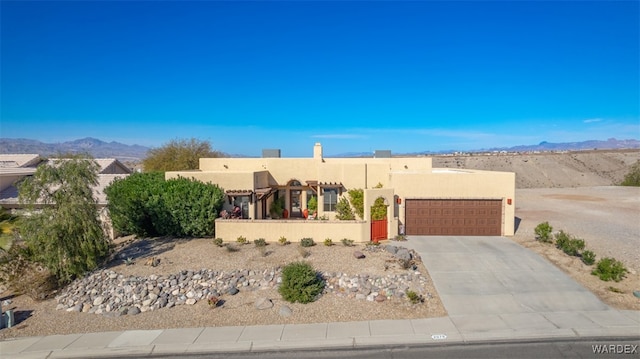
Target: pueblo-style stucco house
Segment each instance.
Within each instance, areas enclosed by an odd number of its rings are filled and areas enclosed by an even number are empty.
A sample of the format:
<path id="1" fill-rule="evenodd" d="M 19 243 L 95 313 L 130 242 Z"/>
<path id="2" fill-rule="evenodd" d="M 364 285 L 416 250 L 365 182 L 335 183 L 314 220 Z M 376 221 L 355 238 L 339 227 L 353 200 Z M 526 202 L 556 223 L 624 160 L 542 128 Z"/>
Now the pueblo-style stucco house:
<path id="1" fill-rule="evenodd" d="M 216 236 L 231 242 L 241 235 L 250 240 L 261 238 L 276 242 L 282 235 L 292 242 L 308 236 L 319 242 L 329 237 L 335 242 L 345 238 L 360 242 L 393 237 L 399 234 L 414 235 L 458 235 L 469 236 L 502 235 L 509 236 L 514 234 L 514 218 L 515 173 L 457 169 L 432 168 L 431 157 L 391 157 L 389 153 L 381 158 L 324 158 L 321 143 L 314 146 L 312 158 L 279 158 L 279 150 L 274 157 L 248 158 L 200 158 L 199 170 L 167 172 L 166 178 L 186 177 L 219 185 L 226 193 L 225 210 L 231 213 L 236 206 L 240 211 L 239 219 L 216 219 L 215 224 Z M 364 189 L 364 220 L 335 221 L 337 202 L 352 189 Z M 377 198 L 383 198 L 387 208 L 387 215 L 381 227 L 371 219 L 371 208 Z M 271 203 L 283 198 L 286 219 L 274 219 L 270 217 Z M 315 217 L 308 215 L 308 203 L 313 196 L 317 198 L 317 213 Z"/>

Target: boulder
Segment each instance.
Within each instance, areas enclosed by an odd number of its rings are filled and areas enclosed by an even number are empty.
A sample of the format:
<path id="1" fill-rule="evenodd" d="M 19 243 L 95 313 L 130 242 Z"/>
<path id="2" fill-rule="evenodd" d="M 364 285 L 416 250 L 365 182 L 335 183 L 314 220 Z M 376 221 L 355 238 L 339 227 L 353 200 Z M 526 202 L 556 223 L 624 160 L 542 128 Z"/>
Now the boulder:
<path id="1" fill-rule="evenodd" d="M 386 245 L 385 248 L 386 251 L 392 254 L 396 254 L 398 250 L 398 247 L 391 245 Z"/>
<path id="2" fill-rule="evenodd" d="M 232 295 L 236 295 L 239 291 L 236 287 L 230 287 L 227 291 L 228 294 Z"/>
<path id="3" fill-rule="evenodd" d="M 400 248 L 395 254 L 395 257 L 401 260 L 404 260 L 408 261 L 412 259 L 412 256 L 408 249 L 404 248 Z"/>
<path id="4" fill-rule="evenodd" d="M 365 258 L 365 255 L 360 251 L 355 251 L 354 250 L 353 255 L 356 259 L 361 259 Z"/>
<path id="5" fill-rule="evenodd" d="M 255 305 L 256 309 L 260 310 L 264 310 L 272 308 L 274 305 L 271 299 L 270 299 L 262 297 L 256 300 Z"/>

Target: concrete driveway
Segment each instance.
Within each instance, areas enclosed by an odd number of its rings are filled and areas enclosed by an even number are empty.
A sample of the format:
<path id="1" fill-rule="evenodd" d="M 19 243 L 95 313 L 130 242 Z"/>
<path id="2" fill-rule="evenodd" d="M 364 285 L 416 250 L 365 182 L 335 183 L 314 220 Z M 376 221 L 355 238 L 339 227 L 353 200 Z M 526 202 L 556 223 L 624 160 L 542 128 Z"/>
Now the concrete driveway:
<path id="1" fill-rule="evenodd" d="M 507 238 L 499 237 L 415 236 L 411 236 L 402 246 L 416 250 L 420 255 L 450 316 L 564 312 L 583 312 L 609 310 L 610 308 L 589 291 L 580 285 L 563 272 L 541 257 Z"/>

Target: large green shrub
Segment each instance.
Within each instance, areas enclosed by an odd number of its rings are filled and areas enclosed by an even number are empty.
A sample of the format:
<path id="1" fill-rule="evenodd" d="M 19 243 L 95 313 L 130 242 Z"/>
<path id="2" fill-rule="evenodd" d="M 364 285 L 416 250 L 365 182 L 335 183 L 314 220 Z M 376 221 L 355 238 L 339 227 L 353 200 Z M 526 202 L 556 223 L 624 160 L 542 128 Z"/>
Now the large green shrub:
<path id="1" fill-rule="evenodd" d="M 387 206 L 384 201 L 384 198 L 380 197 L 375 200 L 373 205 L 371 208 L 371 219 L 374 220 L 382 220 L 386 218 L 387 216 Z"/>
<path id="2" fill-rule="evenodd" d="M 314 301 L 317 296 L 322 293 L 324 286 L 324 282 L 309 263 L 302 262 L 295 262 L 285 266 L 282 271 L 282 282 L 279 287 L 278 291 L 286 301 L 294 303 L 296 302 L 307 303 Z"/>
<path id="3" fill-rule="evenodd" d="M 124 234 L 135 234 L 139 236 L 171 235 L 178 236 L 192 236 L 196 237 L 214 235 L 214 221 L 222 207 L 225 192 L 216 185 L 208 184 L 192 179 L 181 178 L 165 180 L 163 173 L 135 173 L 126 178 L 115 180 L 105 191 L 108 201 L 108 207 L 114 228 Z"/>
<path id="4" fill-rule="evenodd" d="M 627 270 L 623 263 L 613 258 L 606 257 L 597 262 L 596 268 L 592 272 L 592 274 L 598 276 L 601 280 L 606 281 L 612 280 L 618 282 L 622 280 L 627 272 Z"/>
<path id="5" fill-rule="evenodd" d="M 535 227 L 534 231 L 536 239 L 542 242 L 548 243 L 552 242 L 552 235 L 553 227 L 547 222 L 542 222 Z"/>
<path id="6" fill-rule="evenodd" d="M 585 250 L 585 251 L 581 253 L 581 261 L 587 265 L 593 265 L 595 262 L 596 255 L 593 251 L 587 250 Z"/>

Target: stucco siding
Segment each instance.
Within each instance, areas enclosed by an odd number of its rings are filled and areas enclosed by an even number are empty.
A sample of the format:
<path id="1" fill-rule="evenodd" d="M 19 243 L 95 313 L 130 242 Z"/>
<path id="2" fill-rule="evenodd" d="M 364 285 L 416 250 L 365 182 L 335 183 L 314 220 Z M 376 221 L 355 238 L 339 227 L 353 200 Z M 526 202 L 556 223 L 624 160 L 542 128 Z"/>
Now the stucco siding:
<path id="1" fill-rule="evenodd" d="M 252 241 L 259 238 L 263 238 L 268 242 L 272 243 L 277 242 L 280 237 L 283 236 L 292 242 L 298 242 L 303 238 L 308 237 L 313 238 L 316 243 L 321 242 L 330 237 L 335 244 L 344 238 L 350 239 L 356 242 L 365 242 L 369 241 L 370 235 L 370 230 L 369 223 L 365 221 L 333 221 L 311 220 L 215 220 L 215 227 L 216 237 L 221 238 L 227 242 L 235 242 L 239 235 L 245 236 L 247 240 Z"/>

